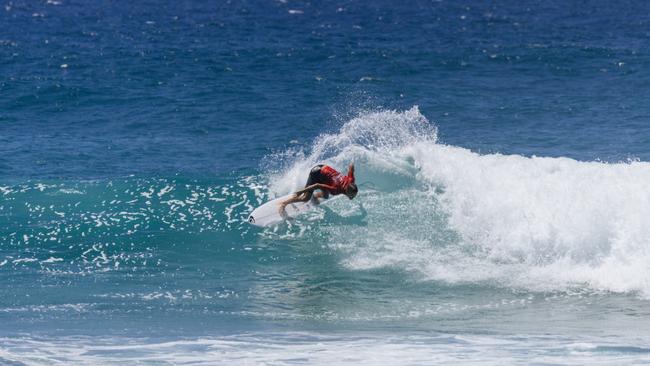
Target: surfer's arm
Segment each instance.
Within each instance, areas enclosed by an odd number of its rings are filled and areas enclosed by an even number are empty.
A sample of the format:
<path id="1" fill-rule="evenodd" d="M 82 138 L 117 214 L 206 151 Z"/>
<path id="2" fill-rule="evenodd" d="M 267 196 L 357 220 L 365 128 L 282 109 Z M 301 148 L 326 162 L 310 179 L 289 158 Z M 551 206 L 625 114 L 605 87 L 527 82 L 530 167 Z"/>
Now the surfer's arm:
<path id="1" fill-rule="evenodd" d="M 328 191 L 335 190 L 335 187 L 319 183 L 317 183 L 306 187 L 303 189 L 294 193 L 297 195 L 300 195 L 304 193 L 311 192 L 312 192 L 317 189 L 323 190 L 324 191 Z"/>
<path id="2" fill-rule="evenodd" d="M 311 192 L 316 189 L 318 189 L 318 186 L 321 184 L 313 184 L 311 185 L 306 187 L 301 190 L 295 192 L 295 195 L 300 195 L 304 193 Z"/>

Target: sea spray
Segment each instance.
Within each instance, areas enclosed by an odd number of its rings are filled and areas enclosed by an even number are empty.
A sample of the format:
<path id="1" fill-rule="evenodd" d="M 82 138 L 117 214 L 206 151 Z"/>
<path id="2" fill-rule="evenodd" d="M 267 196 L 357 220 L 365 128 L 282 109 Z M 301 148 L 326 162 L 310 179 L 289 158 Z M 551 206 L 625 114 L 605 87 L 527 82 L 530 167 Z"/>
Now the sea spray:
<path id="1" fill-rule="evenodd" d="M 650 213 L 650 193 L 645 185 L 650 179 L 650 164 L 641 162 L 623 163 L 584 162 L 566 158 L 527 157 L 518 155 L 479 154 L 464 148 L 438 143 L 436 128 L 415 107 L 404 112 L 382 111 L 363 113 L 344 124 L 338 133 L 322 135 L 315 139 L 312 150 L 295 158 L 282 173 L 270 176 L 270 191 L 285 193 L 299 188 L 304 182 L 308 169 L 316 163 L 327 163 L 344 170 L 348 162 L 356 162 L 357 182 L 372 182 L 373 190 L 361 193 L 355 202 L 339 202 L 338 207 L 361 204 L 368 213 L 366 226 L 341 228 L 324 223 L 321 229 L 330 235 L 330 245 L 346 253 L 342 263 L 352 269 L 363 269 L 387 267 L 417 274 L 420 279 L 451 282 L 488 283 L 536 291 L 561 290 L 584 287 L 595 291 L 636 292 L 645 297 L 650 296 L 650 270 L 646 264 L 650 258 L 650 227 L 643 222 Z"/>

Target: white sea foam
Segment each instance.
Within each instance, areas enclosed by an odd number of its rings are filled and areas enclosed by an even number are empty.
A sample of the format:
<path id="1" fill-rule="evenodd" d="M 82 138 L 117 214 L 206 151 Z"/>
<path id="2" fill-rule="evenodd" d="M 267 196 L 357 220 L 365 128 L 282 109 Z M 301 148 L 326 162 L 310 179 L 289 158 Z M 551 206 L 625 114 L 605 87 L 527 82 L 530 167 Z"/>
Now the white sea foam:
<path id="1" fill-rule="evenodd" d="M 642 345 L 644 340 L 613 340 L 596 338 L 530 337 L 523 335 L 515 337 L 495 337 L 471 335 L 425 335 L 421 336 L 325 334 L 297 332 L 293 333 L 258 333 L 209 338 L 182 339 L 154 342 L 143 339 L 72 337 L 54 340 L 22 338 L 0 338 L 0 363 L 28 365 L 70 364 L 79 365 L 112 365 L 135 364 L 188 365 L 333 365 L 428 365 L 447 364 L 470 365 L 523 365 L 528 364 L 599 365 L 641 364 L 650 362 L 650 351 Z"/>
<path id="2" fill-rule="evenodd" d="M 452 282 L 487 282 L 537 291 L 565 290 L 574 287 L 617 292 L 628 292 L 650 297 L 650 200 L 650 162 L 619 163 L 583 162 L 567 158 L 523 157 L 519 155 L 479 154 L 464 148 L 438 143 L 435 127 L 415 107 L 405 112 L 388 111 L 364 113 L 344 124 L 338 133 L 317 137 L 310 154 L 298 153 L 282 173 L 271 177 L 271 190 L 280 194 L 294 190 L 304 184 L 306 173 L 313 164 L 325 162 L 343 170 L 349 161 L 356 161 L 357 181 L 363 185 L 357 203 L 363 204 L 368 212 L 367 225 L 341 228 L 329 227 L 332 246 L 346 253 L 341 263 L 353 269 L 391 267 L 419 274 L 422 279 Z M 374 189 L 364 189 L 363 182 L 371 182 Z"/>

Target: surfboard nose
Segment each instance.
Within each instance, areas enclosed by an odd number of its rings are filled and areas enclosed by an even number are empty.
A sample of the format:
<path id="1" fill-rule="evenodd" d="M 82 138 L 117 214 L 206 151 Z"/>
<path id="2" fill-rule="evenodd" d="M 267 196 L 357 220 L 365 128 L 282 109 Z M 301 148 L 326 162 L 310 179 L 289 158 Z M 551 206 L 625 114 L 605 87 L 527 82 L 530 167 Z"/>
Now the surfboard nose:
<path id="1" fill-rule="evenodd" d="M 251 216 L 253 215 L 249 216 L 248 221 L 250 223 L 255 223 L 255 220 L 253 216 Z"/>

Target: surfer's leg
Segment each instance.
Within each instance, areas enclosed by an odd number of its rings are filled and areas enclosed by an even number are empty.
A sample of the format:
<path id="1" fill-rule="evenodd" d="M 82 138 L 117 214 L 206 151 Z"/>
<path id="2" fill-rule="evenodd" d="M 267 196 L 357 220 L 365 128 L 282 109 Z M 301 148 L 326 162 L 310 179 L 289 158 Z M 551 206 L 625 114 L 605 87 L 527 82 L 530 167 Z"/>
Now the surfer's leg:
<path id="1" fill-rule="evenodd" d="M 328 199 L 329 197 L 329 193 L 326 191 L 320 191 L 320 190 L 316 192 L 315 191 L 312 197 L 312 203 L 315 204 L 319 204 L 320 202 L 319 198 L 320 199 Z"/>
<path id="2" fill-rule="evenodd" d="M 313 195 L 313 191 L 309 191 L 304 193 L 300 195 L 296 195 L 287 200 L 283 202 L 279 205 L 279 211 L 281 215 L 285 216 L 285 207 L 291 203 L 302 202 L 306 202 L 310 200 Z M 322 178 L 321 171 L 323 165 L 315 165 L 311 170 L 308 177 L 305 187 L 318 183 L 321 183 Z"/>
<path id="3" fill-rule="evenodd" d="M 290 204 L 292 203 L 301 202 L 306 202 L 310 200 L 313 194 L 312 192 L 308 192 L 298 195 L 294 195 L 294 196 L 279 204 L 279 211 L 280 215 L 284 217 L 286 213 L 285 211 L 285 207 Z"/>
<path id="4" fill-rule="evenodd" d="M 300 202 L 306 202 L 310 200 L 313 194 L 313 192 L 306 192 L 299 195 L 295 195 L 282 203 L 286 205 L 293 203 Z"/>

